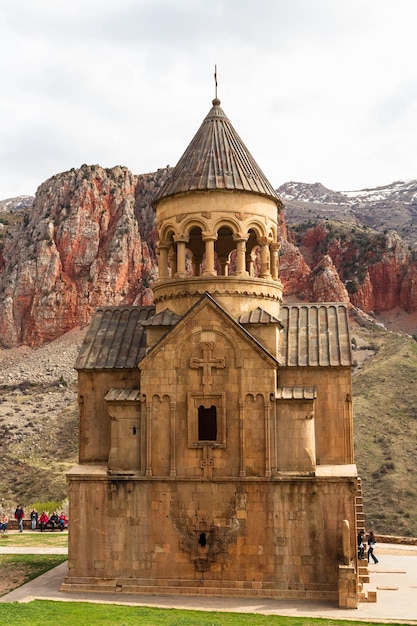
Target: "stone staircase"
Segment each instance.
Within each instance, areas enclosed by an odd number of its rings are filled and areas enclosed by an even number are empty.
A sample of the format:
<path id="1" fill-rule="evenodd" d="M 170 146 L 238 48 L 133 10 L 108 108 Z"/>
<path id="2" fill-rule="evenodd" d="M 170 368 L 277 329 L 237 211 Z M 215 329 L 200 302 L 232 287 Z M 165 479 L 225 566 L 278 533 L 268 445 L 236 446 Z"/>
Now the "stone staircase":
<path id="1" fill-rule="evenodd" d="M 364 585 L 370 583 L 367 558 L 365 556 L 365 560 L 358 560 L 358 594 L 359 602 L 377 602 L 377 594 L 376 590 L 364 590 Z M 363 506 L 363 496 L 361 479 L 358 477 L 358 484 L 356 496 L 356 537 L 361 530 L 365 530 L 365 520 Z"/>

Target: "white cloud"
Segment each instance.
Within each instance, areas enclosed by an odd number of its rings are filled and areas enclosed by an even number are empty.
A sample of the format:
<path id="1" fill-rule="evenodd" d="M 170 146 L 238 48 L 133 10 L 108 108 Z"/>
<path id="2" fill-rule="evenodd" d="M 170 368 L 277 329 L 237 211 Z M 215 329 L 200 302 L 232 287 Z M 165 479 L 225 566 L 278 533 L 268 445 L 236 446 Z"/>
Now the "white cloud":
<path id="1" fill-rule="evenodd" d="M 417 140 L 416 115 L 417 71 L 414 48 L 417 5 L 413 0 L 338 0 L 211 0 L 72 0 L 66 3 L 53 0 L 7 0 L 0 5 L 0 198 L 35 192 L 37 186 L 52 174 L 88 163 L 98 163 L 106 167 L 122 163 L 138 174 L 176 163 L 209 110 L 214 93 L 214 63 L 218 65 L 219 93 L 223 108 L 250 151 L 275 187 L 288 180 L 322 183 L 334 189 L 351 189 L 386 183 L 399 178 L 417 178 Z"/>

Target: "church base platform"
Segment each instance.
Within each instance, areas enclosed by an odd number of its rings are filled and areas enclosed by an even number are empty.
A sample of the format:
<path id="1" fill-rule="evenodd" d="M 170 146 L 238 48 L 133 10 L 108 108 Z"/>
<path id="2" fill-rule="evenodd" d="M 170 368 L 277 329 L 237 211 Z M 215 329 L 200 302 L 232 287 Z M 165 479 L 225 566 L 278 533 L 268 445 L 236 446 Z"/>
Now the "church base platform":
<path id="1" fill-rule="evenodd" d="M 278 583 L 265 583 L 254 581 L 203 581 L 199 581 L 172 579 L 161 581 L 155 581 L 147 579 L 101 579 L 66 577 L 64 582 L 59 589 L 64 592 L 84 592 L 110 594 L 118 593 L 125 594 L 173 595 L 177 596 L 232 597 L 258 598 L 286 600 L 327 601 L 338 602 L 338 590 L 333 586 L 314 585 L 302 588 L 296 585 L 292 588 L 280 588 Z"/>

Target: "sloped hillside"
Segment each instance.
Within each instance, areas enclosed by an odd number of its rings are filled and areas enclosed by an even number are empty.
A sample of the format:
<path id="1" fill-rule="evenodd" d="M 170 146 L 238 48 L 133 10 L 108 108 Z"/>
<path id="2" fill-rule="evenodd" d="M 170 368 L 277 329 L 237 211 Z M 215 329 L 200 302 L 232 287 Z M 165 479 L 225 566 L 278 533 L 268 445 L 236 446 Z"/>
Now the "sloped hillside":
<path id="1" fill-rule="evenodd" d="M 416 403 L 417 357 L 417 343 L 412 337 L 397 332 L 387 332 L 374 323 L 366 323 L 364 327 L 357 325 L 352 329 L 355 356 L 360 366 L 354 371 L 353 384 L 355 439 L 355 454 L 359 472 L 362 478 L 367 529 L 374 527 L 377 531 L 385 534 L 417 536 L 417 407 Z"/>

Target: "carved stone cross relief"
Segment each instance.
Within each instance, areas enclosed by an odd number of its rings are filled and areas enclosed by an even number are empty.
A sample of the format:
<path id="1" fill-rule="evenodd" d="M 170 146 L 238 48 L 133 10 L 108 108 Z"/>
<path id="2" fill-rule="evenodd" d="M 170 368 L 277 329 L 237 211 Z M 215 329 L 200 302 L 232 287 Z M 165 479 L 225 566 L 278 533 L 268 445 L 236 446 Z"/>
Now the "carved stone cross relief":
<path id="1" fill-rule="evenodd" d="M 211 393 L 213 381 L 212 378 L 212 368 L 225 368 L 225 358 L 213 358 L 212 354 L 214 347 L 214 342 L 201 342 L 202 358 L 192 357 L 190 359 L 190 367 L 193 369 L 201 369 L 201 384 L 203 393 Z"/>

